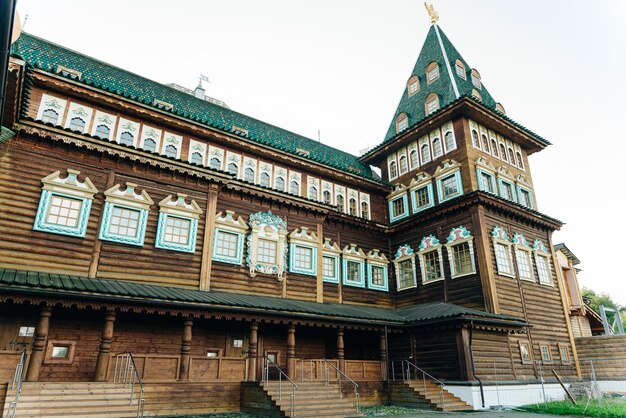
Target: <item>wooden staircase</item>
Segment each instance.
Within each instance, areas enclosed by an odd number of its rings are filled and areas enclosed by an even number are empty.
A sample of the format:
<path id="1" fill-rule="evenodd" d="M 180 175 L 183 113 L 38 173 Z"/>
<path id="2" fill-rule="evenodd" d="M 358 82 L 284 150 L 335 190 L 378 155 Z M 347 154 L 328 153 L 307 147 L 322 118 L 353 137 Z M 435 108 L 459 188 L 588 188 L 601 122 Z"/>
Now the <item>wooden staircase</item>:
<path id="1" fill-rule="evenodd" d="M 264 382 L 260 383 L 263 390 L 270 399 L 279 409 L 282 416 L 313 417 L 360 417 L 364 414 L 357 414 L 354 399 L 341 396 L 338 383 L 330 383 L 327 385 L 323 382 L 297 382 L 298 386 L 295 405 L 295 414 L 291 416 L 290 403 L 291 388 L 287 388 L 283 385 L 282 397 L 279 400 L 279 388 L 277 382 L 270 381 L 269 385 Z"/>
<path id="2" fill-rule="evenodd" d="M 121 384 L 101 382 L 83 382 L 77 383 L 57 382 L 24 382 L 15 414 L 16 418 L 47 417 L 66 417 L 97 418 L 101 417 L 114 418 L 137 417 L 137 398 L 130 406 L 130 388 Z M 5 415 L 8 411 L 9 403 L 15 398 L 15 390 L 8 390 L 4 407 Z"/>
<path id="3" fill-rule="evenodd" d="M 393 405 L 449 412 L 466 411 L 473 411 L 473 408 L 465 402 L 444 389 L 442 390 L 440 386 L 427 380 L 414 380 L 405 382 L 401 381 L 391 382 L 391 400 Z"/>

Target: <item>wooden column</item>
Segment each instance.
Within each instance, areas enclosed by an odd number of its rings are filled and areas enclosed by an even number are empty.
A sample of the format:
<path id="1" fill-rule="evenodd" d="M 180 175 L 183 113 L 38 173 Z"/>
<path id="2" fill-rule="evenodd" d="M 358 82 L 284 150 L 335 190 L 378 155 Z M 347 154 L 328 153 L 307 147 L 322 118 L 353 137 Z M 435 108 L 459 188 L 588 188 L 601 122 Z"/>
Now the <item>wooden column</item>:
<path id="1" fill-rule="evenodd" d="M 497 314 L 499 313 L 499 304 L 494 272 L 491 257 L 491 246 L 489 240 L 488 234 L 485 229 L 486 227 L 482 205 L 477 208 L 473 207 L 471 209 L 472 223 L 474 228 L 474 232 L 476 247 L 476 252 L 478 263 L 478 269 L 480 276 L 483 292 L 484 300 L 486 311 Z"/>
<path id="2" fill-rule="evenodd" d="M 344 340 L 344 328 L 337 328 L 337 355 L 339 370 L 345 373 L 345 363 Z"/>
<path id="3" fill-rule="evenodd" d="M 286 355 L 287 365 L 287 374 L 291 379 L 295 379 L 295 364 L 295 325 L 290 323 L 287 329 L 287 351 Z"/>
<path id="4" fill-rule="evenodd" d="M 388 368 L 387 364 L 388 356 L 386 342 L 386 335 L 384 331 L 380 333 L 379 340 L 380 351 L 381 369 L 381 374 L 382 380 L 387 381 L 387 374 Z"/>
<path id="5" fill-rule="evenodd" d="M 192 339 L 192 332 L 193 318 L 186 318 L 183 324 L 183 331 L 181 341 L 181 355 L 179 373 L 179 381 L 185 381 L 189 380 L 190 354 L 191 345 Z"/>
<path id="6" fill-rule="evenodd" d="M 94 378 L 95 382 L 101 382 L 106 381 L 110 355 L 110 351 L 114 329 L 114 322 L 116 318 L 116 314 L 113 312 L 107 312 L 104 318 L 104 323 L 101 335 L 95 369 Z"/>
<path id="7" fill-rule="evenodd" d="M 93 248 L 88 272 L 88 278 L 96 278 L 99 265 L 99 261 L 103 242 L 96 238 Z M 107 174 L 107 178 L 105 186 L 105 190 L 109 189 L 114 186 L 116 174 L 113 170 L 109 170 Z M 101 213 L 97 216 L 99 217 L 98 227 L 97 232 L 101 228 L 102 218 Z M 104 210 L 104 203 L 103 201 L 101 212 Z"/>
<path id="8" fill-rule="evenodd" d="M 216 211 L 217 209 L 217 199 L 220 188 L 219 184 L 210 184 L 207 196 L 207 204 L 205 216 L 204 234 L 202 252 L 201 267 L 199 285 L 199 290 L 210 290 L 210 281 L 212 262 L 212 252 L 214 233 Z"/>
<path id="9" fill-rule="evenodd" d="M 258 333 L 258 325 L 256 322 L 252 322 L 250 326 L 249 342 L 248 355 L 249 360 L 248 365 L 248 381 L 256 381 L 257 371 L 257 355 Z"/>
<path id="10" fill-rule="evenodd" d="M 318 245 L 317 254 L 317 261 L 316 259 L 317 266 L 316 289 L 316 302 L 323 303 L 323 245 L 324 240 L 323 237 L 323 225 L 318 223 L 317 228 Z"/>
<path id="11" fill-rule="evenodd" d="M 472 355 L 469 343 L 469 328 L 466 327 L 457 328 L 456 341 L 460 374 L 461 380 L 470 381 L 475 380 L 472 368 Z"/>
<path id="12" fill-rule="evenodd" d="M 40 318 L 34 333 L 34 339 L 32 347 L 32 351 L 25 379 L 27 381 L 38 381 L 41 367 L 44 359 L 44 355 L 48 336 L 50 319 L 52 311 L 51 312 L 51 307 L 43 306 L 40 312 Z"/>

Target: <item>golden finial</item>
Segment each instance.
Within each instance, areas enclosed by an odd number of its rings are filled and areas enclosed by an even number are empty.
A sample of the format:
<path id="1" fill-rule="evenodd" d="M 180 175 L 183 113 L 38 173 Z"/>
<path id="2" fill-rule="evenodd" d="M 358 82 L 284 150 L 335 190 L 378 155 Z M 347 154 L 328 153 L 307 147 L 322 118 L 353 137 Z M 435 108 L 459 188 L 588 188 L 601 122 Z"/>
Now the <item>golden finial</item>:
<path id="1" fill-rule="evenodd" d="M 429 15 L 430 16 L 431 24 L 436 24 L 439 18 L 439 16 L 437 12 L 434 8 L 432 4 L 425 2 L 424 4 Z"/>

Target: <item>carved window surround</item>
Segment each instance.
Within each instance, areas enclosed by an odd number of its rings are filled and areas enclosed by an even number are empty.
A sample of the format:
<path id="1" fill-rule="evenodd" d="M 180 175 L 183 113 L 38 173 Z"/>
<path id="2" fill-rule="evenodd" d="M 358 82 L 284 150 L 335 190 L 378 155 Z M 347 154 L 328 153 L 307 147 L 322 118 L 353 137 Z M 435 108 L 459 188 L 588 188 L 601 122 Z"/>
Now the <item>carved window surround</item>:
<path id="1" fill-rule="evenodd" d="M 343 260 L 343 284 L 349 286 L 364 288 L 365 286 L 365 262 L 366 256 L 362 249 L 357 248 L 356 244 L 349 244 L 342 250 Z"/>
<path id="2" fill-rule="evenodd" d="M 469 275 L 476 274 L 475 258 L 473 244 L 473 237 L 469 231 L 463 226 L 461 226 L 452 229 L 449 235 L 445 246 L 447 251 L 449 263 L 451 271 L 451 277 L 452 279 Z M 457 266 L 455 262 L 454 255 L 455 247 L 465 244 L 467 242 L 471 266 L 470 271 L 465 272 L 457 271 Z"/>
<path id="3" fill-rule="evenodd" d="M 388 266 L 389 262 L 385 255 L 380 253 L 379 249 L 373 249 L 367 253 L 367 268 L 368 288 L 376 290 L 389 291 L 388 274 Z M 374 272 L 378 270 L 382 274 L 383 284 L 374 283 Z"/>
<path id="4" fill-rule="evenodd" d="M 554 284 L 552 274 L 552 269 L 551 256 L 549 250 L 541 240 L 535 240 L 533 243 L 533 251 L 535 262 L 537 269 L 539 281 L 540 284 L 554 287 Z M 543 265 L 545 268 L 545 273 L 543 270 Z"/>
<path id="5" fill-rule="evenodd" d="M 198 220 L 202 212 L 198 204 L 192 199 L 190 203 L 186 203 L 187 195 L 178 193 L 176 199 L 171 195 L 159 202 L 160 209 L 155 246 L 158 248 L 191 253 L 195 252 L 198 223 Z M 173 222 L 182 223 L 183 227 L 188 227 L 187 239 L 186 242 L 177 242 L 171 239 L 172 235 Z"/>
<path id="6" fill-rule="evenodd" d="M 434 174 L 437 186 L 438 198 L 438 202 L 441 203 L 454 198 L 463 194 L 463 187 L 460 169 L 461 165 L 453 160 L 449 159 L 443 161 L 441 166 L 437 168 Z M 445 191 L 443 182 L 451 176 L 453 175 L 457 190 L 456 193 L 449 194 Z"/>
<path id="7" fill-rule="evenodd" d="M 418 249 L 418 256 L 420 260 L 420 264 L 423 284 L 427 284 L 444 280 L 443 260 L 442 253 L 442 246 L 439 240 L 434 235 L 430 235 L 423 238 Z M 439 270 L 438 274 L 434 275 L 430 274 L 430 270 L 438 268 Z M 434 263 L 427 264 L 427 258 L 432 259 L 434 256 Z"/>
<path id="8" fill-rule="evenodd" d="M 396 280 L 397 290 L 400 291 L 408 289 L 417 287 L 416 263 L 415 258 L 415 254 L 412 248 L 407 244 L 406 244 L 399 247 L 394 256 L 393 262 L 395 267 L 396 276 Z M 412 284 L 402 286 L 401 280 L 402 276 L 400 268 L 401 263 L 408 260 L 410 260 L 412 268 L 411 272 Z"/>
<path id="9" fill-rule="evenodd" d="M 500 226 L 495 226 L 491 233 L 495 257 L 496 257 L 497 273 L 500 275 L 515 278 L 513 267 L 513 262 L 511 254 L 511 250 L 512 244 L 506 232 Z M 504 246 L 504 253 L 499 255 L 498 247 L 498 245 Z"/>
<path id="10" fill-rule="evenodd" d="M 533 270 L 533 266 L 531 254 L 532 248 L 522 233 L 515 233 L 513 236 L 513 247 L 517 263 L 517 267 L 519 278 L 526 281 L 535 282 Z M 522 267 L 526 263 L 527 271 Z"/>
<path id="11" fill-rule="evenodd" d="M 307 227 L 301 227 L 300 230 L 296 229 L 289 235 L 290 241 L 289 271 L 295 273 L 312 276 L 317 276 L 317 252 L 319 244 L 319 239 L 313 231 L 309 231 Z M 298 260 L 299 255 L 308 254 L 310 255 L 309 260 Z M 299 264 L 299 261 L 304 261 L 304 264 Z M 301 254 L 299 253 L 305 251 Z"/>
<path id="12" fill-rule="evenodd" d="M 104 192 L 106 198 L 99 235 L 99 240 L 111 241 L 130 245 L 143 246 L 144 242 L 146 226 L 150 207 L 154 202 L 144 189 L 138 193 L 136 191 L 137 184 L 126 182 L 126 189 L 122 192 L 120 183 L 116 185 Z M 129 226 L 136 231 L 132 235 L 121 233 L 122 229 L 112 222 L 115 218 L 115 212 L 121 211 L 136 217 Z"/>
<path id="13" fill-rule="evenodd" d="M 235 212 L 229 210 L 217 213 L 215 221 L 215 228 L 212 255 L 212 260 L 230 264 L 241 265 L 243 260 L 243 251 L 245 234 L 248 229 L 248 226 L 241 216 L 235 219 Z M 235 247 L 234 253 L 229 253 L 226 249 L 220 250 L 218 245 L 221 239 L 227 237 L 236 237 Z"/>
<path id="14" fill-rule="evenodd" d="M 333 275 L 327 274 L 326 275 L 326 271 L 323 267 L 323 273 L 322 277 L 324 282 L 335 283 L 339 283 L 340 275 L 340 262 L 341 250 L 336 243 L 331 243 L 331 238 L 325 238 L 323 246 L 323 257 L 324 259 L 323 264 L 326 262 L 331 263 L 333 267 Z"/>
<path id="15" fill-rule="evenodd" d="M 435 205 L 434 197 L 432 180 L 431 176 L 424 172 L 420 172 L 413 178 L 409 184 L 409 192 L 411 199 L 412 213 L 414 214 L 418 213 Z M 425 204 L 419 200 L 418 191 L 426 188 L 425 192 L 427 196 L 428 202 Z"/>
<path id="16" fill-rule="evenodd" d="M 279 281 L 282 281 L 286 266 L 287 250 L 286 244 L 287 228 L 286 222 L 281 218 L 268 211 L 255 213 L 250 215 L 249 224 L 251 232 L 248 236 L 248 255 L 246 259 L 246 263 L 249 269 L 250 276 L 254 277 L 259 273 L 270 275 L 276 275 Z M 259 240 L 263 240 L 275 248 L 273 262 L 267 262 L 259 258 Z"/>

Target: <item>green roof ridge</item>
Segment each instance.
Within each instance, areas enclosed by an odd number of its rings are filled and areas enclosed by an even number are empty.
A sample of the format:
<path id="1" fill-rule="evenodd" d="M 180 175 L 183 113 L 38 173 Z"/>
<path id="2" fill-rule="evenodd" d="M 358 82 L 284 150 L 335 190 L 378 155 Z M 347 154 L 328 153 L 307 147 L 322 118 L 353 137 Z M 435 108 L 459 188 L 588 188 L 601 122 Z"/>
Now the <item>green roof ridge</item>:
<path id="1" fill-rule="evenodd" d="M 18 56 L 35 67 L 53 73 L 59 64 L 83 73 L 80 82 L 130 99 L 154 107 L 154 98 L 170 103 L 174 106 L 173 114 L 232 133 L 230 130 L 234 125 L 249 131 L 248 139 L 302 157 L 297 149 L 301 148 L 309 152 L 308 159 L 324 165 L 368 179 L 380 182 L 379 178 L 368 165 L 362 163 L 357 156 L 254 118 L 200 99 L 155 81 L 64 47 L 31 34 L 23 32 L 19 39 L 12 47 L 12 53 Z"/>

